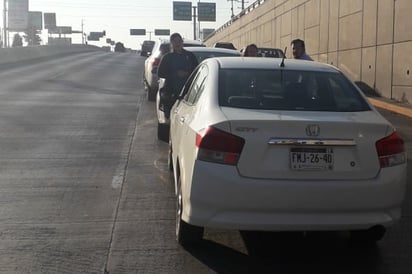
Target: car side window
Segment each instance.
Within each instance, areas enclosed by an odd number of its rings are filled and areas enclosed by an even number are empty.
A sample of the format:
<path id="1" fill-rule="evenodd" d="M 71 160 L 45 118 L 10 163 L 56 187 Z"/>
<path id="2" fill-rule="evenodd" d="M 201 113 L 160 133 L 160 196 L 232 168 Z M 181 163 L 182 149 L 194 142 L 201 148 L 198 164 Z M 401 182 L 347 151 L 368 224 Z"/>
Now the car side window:
<path id="1" fill-rule="evenodd" d="M 181 91 L 180 95 L 179 96 L 181 99 L 186 100 L 187 96 L 188 93 L 191 88 L 192 83 L 193 83 L 198 76 L 199 75 L 200 67 L 197 67 L 191 74 L 187 80 Z"/>
<path id="2" fill-rule="evenodd" d="M 208 74 L 208 69 L 206 65 L 204 65 L 200 67 L 191 84 L 186 95 L 185 95 L 184 99 L 187 103 L 192 104 L 192 105 L 196 103 L 200 95 L 204 88 L 204 84 Z"/>

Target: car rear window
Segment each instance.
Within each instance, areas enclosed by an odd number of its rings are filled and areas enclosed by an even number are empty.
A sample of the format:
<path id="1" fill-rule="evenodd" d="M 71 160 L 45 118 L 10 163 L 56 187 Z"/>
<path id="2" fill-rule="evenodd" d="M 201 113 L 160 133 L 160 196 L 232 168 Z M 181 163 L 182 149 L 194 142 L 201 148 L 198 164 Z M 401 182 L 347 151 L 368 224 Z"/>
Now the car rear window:
<path id="1" fill-rule="evenodd" d="M 225 52 L 209 52 L 211 51 L 205 52 L 196 51 L 192 52 L 196 57 L 198 61 L 198 63 L 200 63 L 204 60 L 209 58 L 218 57 L 236 56 L 240 56 L 240 53 L 236 52 L 231 53 Z"/>
<path id="2" fill-rule="evenodd" d="M 341 73 L 310 71 L 274 70 L 240 69 L 221 69 L 219 77 L 219 104 L 223 106 L 239 108 L 275 110 L 327 111 L 338 112 L 353 112 L 370 110 L 370 107 L 353 84 Z"/>
<path id="3" fill-rule="evenodd" d="M 160 45 L 160 49 L 161 55 L 163 55 L 169 52 L 170 52 L 170 43 L 164 43 Z M 203 44 L 186 43 L 185 43 L 184 41 L 183 46 L 184 47 L 205 47 L 205 45 Z"/>

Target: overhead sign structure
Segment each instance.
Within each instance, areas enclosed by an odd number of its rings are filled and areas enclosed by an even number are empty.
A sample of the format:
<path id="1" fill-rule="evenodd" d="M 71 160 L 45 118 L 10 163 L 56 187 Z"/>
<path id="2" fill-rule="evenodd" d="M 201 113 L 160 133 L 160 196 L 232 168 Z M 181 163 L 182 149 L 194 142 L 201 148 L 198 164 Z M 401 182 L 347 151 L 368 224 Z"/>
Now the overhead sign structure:
<path id="1" fill-rule="evenodd" d="M 87 40 L 90 41 L 99 41 L 100 39 L 100 37 L 96 36 L 90 34 L 90 35 L 87 36 Z"/>
<path id="2" fill-rule="evenodd" d="M 29 14 L 28 23 L 28 27 L 35 30 L 42 30 L 42 25 L 43 27 L 42 20 L 42 12 L 36 11 L 30 11 Z"/>
<path id="3" fill-rule="evenodd" d="M 202 31 L 202 38 L 204 39 L 206 38 L 215 31 L 215 29 L 209 28 L 203 28 Z"/>
<path id="4" fill-rule="evenodd" d="M 22 31 L 27 29 L 28 25 L 28 19 L 29 15 L 28 10 L 29 6 L 28 4 L 28 0 L 9 0 L 8 3 L 8 30 L 11 31 Z"/>
<path id="5" fill-rule="evenodd" d="M 146 35 L 146 30 L 144 29 L 130 29 L 130 35 Z"/>
<path id="6" fill-rule="evenodd" d="M 72 34 L 72 27 L 70 26 L 57 26 L 53 29 L 49 29 L 49 33 L 60 34 Z"/>
<path id="7" fill-rule="evenodd" d="M 160 35 L 169 36 L 170 34 L 170 29 L 155 29 L 154 32 L 155 35 L 162 36 Z"/>
<path id="8" fill-rule="evenodd" d="M 173 20 L 180 21 L 191 21 L 192 19 L 192 3 L 190 2 L 173 1 Z"/>
<path id="9" fill-rule="evenodd" d="M 56 28 L 56 13 L 44 13 L 44 28 L 47 29 L 52 29 Z"/>
<path id="10" fill-rule="evenodd" d="M 215 22 L 216 20 L 216 3 L 210 3 L 202 2 L 198 2 L 198 21 L 208 21 Z"/>
<path id="11" fill-rule="evenodd" d="M 48 37 L 48 45 L 71 45 L 72 43 L 72 39 L 70 38 L 58 38 Z"/>
<path id="12" fill-rule="evenodd" d="M 103 32 L 89 32 L 91 33 L 87 36 L 87 40 L 92 41 L 99 41 L 104 35 L 105 37 L 105 33 Z"/>

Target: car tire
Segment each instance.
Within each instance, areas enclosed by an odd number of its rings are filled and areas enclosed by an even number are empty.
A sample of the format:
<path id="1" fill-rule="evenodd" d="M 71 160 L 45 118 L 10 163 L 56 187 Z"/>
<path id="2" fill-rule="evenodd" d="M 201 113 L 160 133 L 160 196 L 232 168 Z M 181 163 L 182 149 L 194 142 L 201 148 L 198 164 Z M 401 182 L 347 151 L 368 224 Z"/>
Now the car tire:
<path id="1" fill-rule="evenodd" d="M 173 166 L 172 151 L 172 145 L 169 137 L 169 142 L 168 157 L 168 161 L 167 163 L 169 171 L 172 172 L 173 170 Z"/>
<path id="2" fill-rule="evenodd" d="M 202 239 L 203 237 L 204 228 L 202 227 L 196 226 L 189 224 L 182 220 L 183 204 L 181 184 L 180 176 L 179 175 L 177 187 L 178 187 L 176 202 L 176 237 L 179 244 L 183 246 L 197 245 Z"/>
<path id="3" fill-rule="evenodd" d="M 359 243 L 374 243 L 382 239 L 383 239 L 384 236 L 386 232 L 386 228 L 384 226 L 378 225 L 370 228 L 366 230 L 357 230 L 351 231 L 350 235 L 352 240 Z"/>
<path id="4" fill-rule="evenodd" d="M 148 86 L 147 90 L 148 92 L 148 101 L 156 101 L 157 90 L 154 90 Z"/>
<path id="5" fill-rule="evenodd" d="M 164 124 L 158 123 L 157 132 L 157 134 L 158 140 L 166 142 L 169 142 L 169 126 L 168 124 Z"/>

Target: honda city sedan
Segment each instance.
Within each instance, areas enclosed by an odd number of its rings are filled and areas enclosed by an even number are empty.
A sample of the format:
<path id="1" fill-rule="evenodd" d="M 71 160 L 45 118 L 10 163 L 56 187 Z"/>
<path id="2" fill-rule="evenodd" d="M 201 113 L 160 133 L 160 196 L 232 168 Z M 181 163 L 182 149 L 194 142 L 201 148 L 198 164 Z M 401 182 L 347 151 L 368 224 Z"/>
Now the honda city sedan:
<path id="1" fill-rule="evenodd" d="M 176 217 L 176 232 L 178 241 L 182 244 L 194 243 L 202 239 L 204 227 L 241 230 L 280 231 L 347 231 L 367 241 L 378 241 L 384 236 L 386 229 L 400 219 L 406 184 L 406 154 L 403 141 L 393 126 L 378 113 L 356 86 L 335 67 L 320 63 L 276 58 L 261 58 L 223 57 L 207 59 L 200 64 L 189 79 L 172 109 L 170 118 L 169 167 L 173 172 L 177 198 Z"/>

